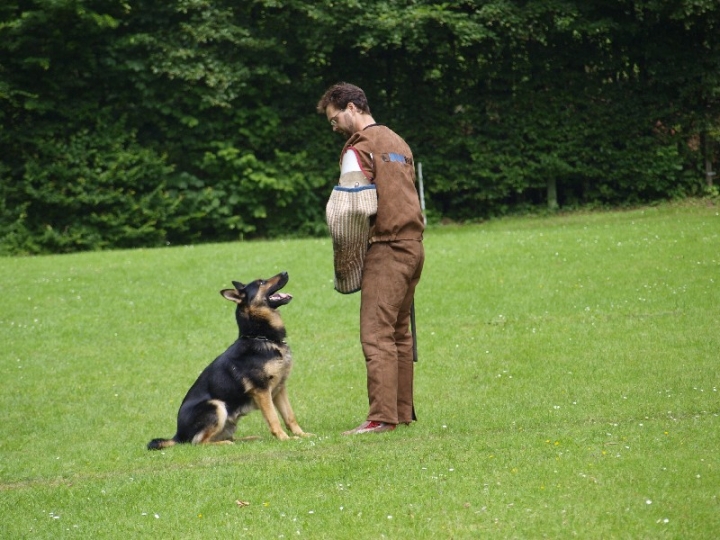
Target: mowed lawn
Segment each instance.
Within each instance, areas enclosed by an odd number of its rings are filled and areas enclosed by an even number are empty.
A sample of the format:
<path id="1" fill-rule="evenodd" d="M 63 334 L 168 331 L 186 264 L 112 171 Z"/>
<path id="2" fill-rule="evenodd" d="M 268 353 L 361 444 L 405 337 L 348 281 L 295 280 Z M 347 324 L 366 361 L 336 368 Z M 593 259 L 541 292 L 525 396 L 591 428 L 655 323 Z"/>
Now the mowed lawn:
<path id="1" fill-rule="evenodd" d="M 252 242 L 40 257 L 0 259 L 0 538 L 157 538 L 462 539 L 466 538 L 705 539 L 720 538 L 720 206 L 706 199 L 623 211 L 505 219 L 469 226 L 432 226 L 426 232 L 426 267 L 416 300 L 419 361 L 416 367 L 417 423 L 386 434 L 346 437 L 339 434 L 363 420 L 366 409 L 364 367 L 358 337 L 358 295 L 343 296 L 332 289 L 332 246 L 328 239 Z M 237 435 L 260 435 L 259 441 L 207 447 L 178 446 L 158 453 L 144 449 L 150 438 L 173 436 L 178 405 L 199 372 L 237 337 L 232 305 L 217 293 L 235 280 L 246 281 L 288 270 L 293 301 L 282 309 L 296 363 L 288 388 L 299 422 L 312 438 L 282 442 L 273 440 L 257 411 L 241 421 Z"/>

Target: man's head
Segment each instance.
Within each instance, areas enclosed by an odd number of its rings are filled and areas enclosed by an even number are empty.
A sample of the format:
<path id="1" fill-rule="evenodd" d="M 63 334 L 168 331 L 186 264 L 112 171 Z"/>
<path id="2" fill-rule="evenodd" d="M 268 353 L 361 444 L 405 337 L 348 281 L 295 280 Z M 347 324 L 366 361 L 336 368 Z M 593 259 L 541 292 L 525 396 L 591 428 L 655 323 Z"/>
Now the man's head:
<path id="1" fill-rule="evenodd" d="M 338 110 L 345 109 L 350 102 L 360 111 L 370 115 L 370 108 L 364 91 L 360 88 L 354 85 L 345 82 L 341 82 L 334 85 L 327 90 L 318 103 L 317 108 L 318 113 L 325 113 L 329 105 Z"/>
<path id="2" fill-rule="evenodd" d="M 374 121 L 370 115 L 370 108 L 364 92 L 360 87 L 347 83 L 341 82 L 330 87 L 321 98 L 317 105 L 317 113 L 325 114 L 334 131 L 341 133 L 347 136 L 363 128 Z"/>

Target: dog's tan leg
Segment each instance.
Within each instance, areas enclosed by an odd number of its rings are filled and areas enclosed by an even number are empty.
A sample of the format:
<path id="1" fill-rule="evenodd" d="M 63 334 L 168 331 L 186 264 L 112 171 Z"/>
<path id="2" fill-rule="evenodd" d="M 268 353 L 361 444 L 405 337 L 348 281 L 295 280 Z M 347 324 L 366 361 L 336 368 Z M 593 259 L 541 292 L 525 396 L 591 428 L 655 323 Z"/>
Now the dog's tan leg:
<path id="1" fill-rule="evenodd" d="M 210 400 L 208 403 L 214 406 L 216 410 L 216 416 L 215 423 L 207 426 L 193 437 L 192 444 L 226 443 L 232 443 L 232 441 L 227 439 L 220 441 L 217 438 L 223 433 L 228 417 L 227 410 L 225 406 L 225 403 L 219 400 Z"/>
<path id="2" fill-rule="evenodd" d="M 274 403 L 278 410 L 287 428 L 296 436 L 308 436 L 309 434 L 305 433 L 299 425 L 288 398 L 286 387 L 283 384 L 277 391 L 273 399 Z"/>
<path id="3" fill-rule="evenodd" d="M 255 403 L 260 410 L 272 433 L 278 440 L 286 440 L 290 438 L 281 427 L 277 413 L 273 403 L 270 390 L 255 390 L 252 394 Z"/>

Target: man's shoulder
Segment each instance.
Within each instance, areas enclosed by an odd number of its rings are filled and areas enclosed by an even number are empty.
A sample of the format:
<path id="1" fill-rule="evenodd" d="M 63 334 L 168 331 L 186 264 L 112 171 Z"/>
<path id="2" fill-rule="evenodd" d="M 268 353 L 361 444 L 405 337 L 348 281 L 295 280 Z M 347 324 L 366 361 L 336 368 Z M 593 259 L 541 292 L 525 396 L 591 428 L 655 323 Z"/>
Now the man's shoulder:
<path id="1" fill-rule="evenodd" d="M 407 147 L 407 144 L 402 137 L 390 128 L 381 124 L 372 124 L 364 129 L 353 134 L 348 141 L 346 146 L 364 147 L 363 146 L 369 147 L 374 151 L 379 151 L 383 150 L 378 146 L 398 145 Z"/>

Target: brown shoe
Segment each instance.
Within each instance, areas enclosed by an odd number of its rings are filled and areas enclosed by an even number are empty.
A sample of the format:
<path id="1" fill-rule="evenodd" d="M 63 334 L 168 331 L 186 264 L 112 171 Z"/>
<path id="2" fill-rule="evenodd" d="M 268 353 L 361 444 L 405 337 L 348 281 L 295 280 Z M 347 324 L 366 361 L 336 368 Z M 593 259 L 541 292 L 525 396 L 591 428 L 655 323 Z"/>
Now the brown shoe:
<path id="1" fill-rule="evenodd" d="M 366 421 L 357 427 L 351 430 L 341 433 L 344 435 L 351 435 L 369 433 L 381 433 L 391 431 L 395 429 L 397 425 L 383 422 L 370 421 Z"/>

